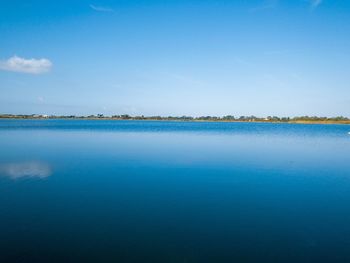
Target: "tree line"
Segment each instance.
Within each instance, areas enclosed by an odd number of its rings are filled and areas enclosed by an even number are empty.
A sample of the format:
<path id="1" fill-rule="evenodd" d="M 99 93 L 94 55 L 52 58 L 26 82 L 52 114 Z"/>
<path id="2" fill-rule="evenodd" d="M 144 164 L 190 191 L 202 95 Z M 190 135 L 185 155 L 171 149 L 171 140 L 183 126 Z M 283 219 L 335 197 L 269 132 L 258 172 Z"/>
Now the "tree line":
<path id="1" fill-rule="evenodd" d="M 269 116 L 265 117 L 247 116 L 239 116 L 237 117 L 232 115 L 220 116 L 201 116 L 197 117 L 187 116 L 146 116 L 142 115 L 132 116 L 127 114 L 107 116 L 102 114 L 90 115 L 85 116 L 69 115 L 42 115 L 34 114 L 28 115 L 0 114 L 0 118 L 7 118 L 30 119 L 103 119 L 126 120 L 154 120 L 177 121 L 231 121 L 254 122 L 346 122 L 350 121 L 350 119 L 342 116 L 332 117 L 307 116 L 287 117 Z"/>

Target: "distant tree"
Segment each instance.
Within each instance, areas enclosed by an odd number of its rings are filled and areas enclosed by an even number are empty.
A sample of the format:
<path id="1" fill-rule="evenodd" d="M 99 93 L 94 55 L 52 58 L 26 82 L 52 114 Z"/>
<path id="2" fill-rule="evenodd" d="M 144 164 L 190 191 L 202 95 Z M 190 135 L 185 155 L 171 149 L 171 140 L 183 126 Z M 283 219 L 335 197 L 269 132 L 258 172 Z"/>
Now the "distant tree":
<path id="1" fill-rule="evenodd" d="M 227 116 L 223 116 L 222 119 L 223 120 L 232 121 L 230 120 L 235 120 L 235 117 L 231 115 L 225 115 Z"/>
<path id="2" fill-rule="evenodd" d="M 120 115 L 120 118 L 124 120 L 130 119 L 131 117 L 127 114 L 123 114 L 125 115 Z"/>

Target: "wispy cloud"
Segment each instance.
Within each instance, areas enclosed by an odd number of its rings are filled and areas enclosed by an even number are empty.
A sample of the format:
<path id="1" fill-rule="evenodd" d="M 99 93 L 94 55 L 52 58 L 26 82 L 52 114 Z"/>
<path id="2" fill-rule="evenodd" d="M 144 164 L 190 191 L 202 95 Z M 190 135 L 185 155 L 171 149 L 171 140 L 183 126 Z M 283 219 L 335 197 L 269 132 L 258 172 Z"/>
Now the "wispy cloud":
<path id="1" fill-rule="evenodd" d="M 322 2 L 322 0 L 309 0 L 310 4 L 312 8 L 317 8 Z"/>
<path id="2" fill-rule="evenodd" d="M 97 6 L 90 4 L 90 8 L 96 11 L 101 12 L 114 12 L 114 9 L 113 9 L 109 7 Z"/>
<path id="3" fill-rule="evenodd" d="M 21 162 L 2 164 L 0 166 L 0 175 L 2 175 L 8 177 L 12 179 L 18 179 L 27 177 L 32 178 L 38 178 L 42 179 L 51 176 L 52 172 L 52 170 L 50 166 L 46 163 L 37 161 L 31 161 L 29 162 Z"/>
<path id="4" fill-rule="evenodd" d="M 6 60 L 0 61 L 0 70 L 4 70 L 17 72 L 33 74 L 40 74 L 45 73 L 51 70 L 52 66 L 53 65 L 51 61 L 45 58 L 38 59 L 30 58 L 32 59 L 27 59 L 19 57 L 15 55 L 15 56 L 12 57 Z"/>

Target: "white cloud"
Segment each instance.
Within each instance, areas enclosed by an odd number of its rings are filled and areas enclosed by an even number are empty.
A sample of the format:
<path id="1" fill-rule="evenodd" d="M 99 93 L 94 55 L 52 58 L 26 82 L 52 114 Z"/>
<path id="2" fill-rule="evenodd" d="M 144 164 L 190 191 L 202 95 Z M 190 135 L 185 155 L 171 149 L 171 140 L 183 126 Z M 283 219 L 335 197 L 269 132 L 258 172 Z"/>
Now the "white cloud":
<path id="1" fill-rule="evenodd" d="M 312 8 L 316 8 L 317 7 L 322 3 L 322 0 L 309 0 Z"/>
<path id="2" fill-rule="evenodd" d="M 96 11 L 101 12 L 112 12 L 115 11 L 111 8 L 107 7 L 97 6 L 90 4 L 90 8 L 91 8 Z"/>
<path id="3" fill-rule="evenodd" d="M 52 173 L 51 167 L 46 163 L 36 161 L 33 161 L 29 162 L 24 162 L 14 163 L 2 164 L 0 167 L 0 176 L 1 174 L 12 179 L 18 179 L 26 177 L 34 178 L 38 178 L 42 179 L 50 176 Z"/>
<path id="4" fill-rule="evenodd" d="M 36 59 L 33 58 L 29 59 L 22 58 L 15 55 L 15 56 L 12 57 L 4 61 L 0 61 L 0 69 L 3 70 L 33 74 L 39 74 L 49 72 L 52 67 L 52 62 L 46 58 Z"/>

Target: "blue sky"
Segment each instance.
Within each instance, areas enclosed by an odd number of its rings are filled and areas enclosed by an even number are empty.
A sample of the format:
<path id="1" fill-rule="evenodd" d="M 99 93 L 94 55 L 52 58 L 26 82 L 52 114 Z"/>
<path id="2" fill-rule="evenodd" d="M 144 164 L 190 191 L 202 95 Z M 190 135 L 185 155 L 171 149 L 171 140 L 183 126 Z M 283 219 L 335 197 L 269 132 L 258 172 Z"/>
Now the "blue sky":
<path id="1" fill-rule="evenodd" d="M 251 115 L 262 116 L 273 115 L 284 116 L 307 115 L 332 116 L 350 116 L 350 0 L 289 0 L 185 1 L 134 1 L 130 0 L 110 1 L 38 1 L 2 0 L 0 6 L 0 113 L 80 114 L 183 115 Z"/>

